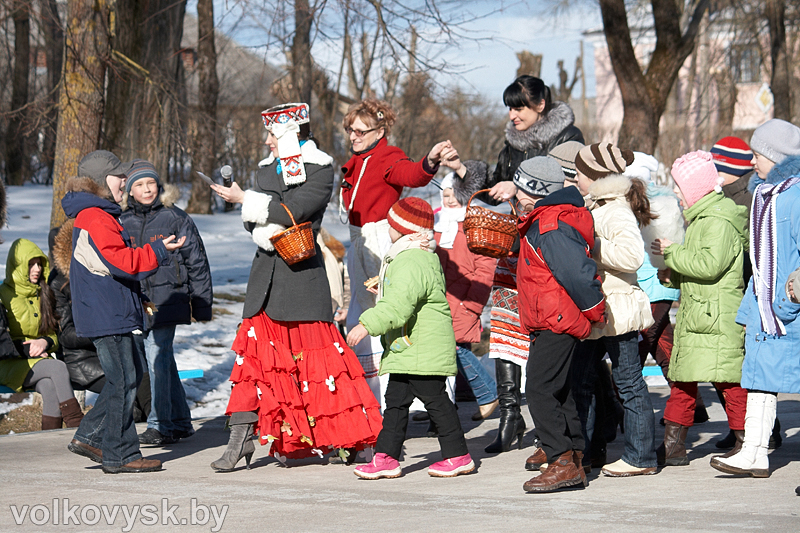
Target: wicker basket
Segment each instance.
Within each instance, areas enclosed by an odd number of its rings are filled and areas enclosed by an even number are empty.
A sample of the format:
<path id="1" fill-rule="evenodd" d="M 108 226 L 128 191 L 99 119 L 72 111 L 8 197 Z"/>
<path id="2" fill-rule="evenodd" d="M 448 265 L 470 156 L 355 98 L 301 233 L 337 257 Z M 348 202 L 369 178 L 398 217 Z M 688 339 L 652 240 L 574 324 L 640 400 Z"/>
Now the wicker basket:
<path id="1" fill-rule="evenodd" d="M 490 189 L 482 189 L 473 194 L 469 199 L 463 225 L 467 240 L 468 247 L 473 253 L 496 258 L 507 257 L 518 233 L 517 224 L 517 216 L 513 204 L 509 201 L 513 214 L 501 214 L 479 206 L 470 206 L 471 202 L 476 195 Z"/>
<path id="2" fill-rule="evenodd" d="M 271 237 L 270 240 L 280 256 L 287 264 L 292 265 L 316 255 L 315 242 L 310 221 L 298 225 L 294 219 L 292 214 L 286 205 L 282 203 L 281 204 L 289 215 L 293 225 L 287 229 Z"/>

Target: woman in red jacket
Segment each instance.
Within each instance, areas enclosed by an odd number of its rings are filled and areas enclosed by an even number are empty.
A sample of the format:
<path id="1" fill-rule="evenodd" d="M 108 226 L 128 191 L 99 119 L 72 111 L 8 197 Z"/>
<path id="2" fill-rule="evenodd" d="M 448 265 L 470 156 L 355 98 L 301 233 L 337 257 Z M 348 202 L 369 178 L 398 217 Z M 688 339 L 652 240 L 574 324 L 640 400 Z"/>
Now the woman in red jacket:
<path id="1" fill-rule="evenodd" d="M 340 201 L 340 213 L 346 213 L 350 226 L 351 247 L 348 256 L 348 271 L 351 283 L 351 298 L 346 323 L 348 330 L 357 325 L 361 313 L 375 305 L 375 295 L 365 290 L 364 281 L 378 275 L 382 258 L 391 245 L 386 218 L 390 208 L 400 197 L 404 187 L 421 187 L 427 185 L 437 171 L 440 163 L 450 166 L 460 164 L 457 153 L 448 140 L 436 144 L 422 161 L 414 162 L 400 149 L 388 144 L 387 138 L 397 116 L 386 102 L 369 99 L 352 106 L 342 122 L 351 142 L 353 157 L 342 167 L 343 174 Z M 367 380 L 382 406 L 386 379 L 382 385 L 377 374 L 383 349 L 378 337 L 367 337 L 353 348 L 363 366 Z"/>

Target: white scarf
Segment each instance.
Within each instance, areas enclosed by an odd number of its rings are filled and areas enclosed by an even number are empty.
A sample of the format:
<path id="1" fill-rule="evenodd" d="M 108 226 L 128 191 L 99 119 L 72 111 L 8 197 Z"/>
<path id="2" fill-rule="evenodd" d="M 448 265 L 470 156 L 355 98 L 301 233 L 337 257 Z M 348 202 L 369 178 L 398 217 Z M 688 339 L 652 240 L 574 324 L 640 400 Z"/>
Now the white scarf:
<path id="1" fill-rule="evenodd" d="M 419 249 L 430 252 L 434 252 L 436 245 L 432 229 L 427 231 L 405 235 L 392 244 L 382 261 L 379 274 L 378 299 L 379 301 L 383 296 L 384 281 L 386 271 L 389 265 L 396 257 L 401 252 L 411 249 Z"/>
<path id="2" fill-rule="evenodd" d="M 301 149 L 298 138 L 299 128 L 298 124 L 294 121 L 290 121 L 283 123 L 277 122 L 269 127 L 270 132 L 275 136 L 278 142 L 278 152 L 280 155 L 281 165 L 284 181 L 287 186 L 299 184 L 306 182 L 306 174 Z"/>
<path id="3" fill-rule="evenodd" d="M 466 207 L 454 208 L 443 207 L 435 214 L 434 231 L 442 234 L 438 246 L 445 249 L 452 249 L 459 229 L 458 224 L 464 221 L 466 211 Z"/>

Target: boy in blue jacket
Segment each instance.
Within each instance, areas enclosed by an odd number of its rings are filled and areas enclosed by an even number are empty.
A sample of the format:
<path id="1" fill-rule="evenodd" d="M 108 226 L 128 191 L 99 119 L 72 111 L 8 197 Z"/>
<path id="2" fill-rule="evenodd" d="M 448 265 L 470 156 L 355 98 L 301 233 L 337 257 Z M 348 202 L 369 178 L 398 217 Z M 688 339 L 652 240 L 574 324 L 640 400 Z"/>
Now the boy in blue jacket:
<path id="1" fill-rule="evenodd" d="M 139 437 L 140 444 L 161 445 L 175 443 L 181 438 L 190 437 L 194 432 L 184 390 L 180 380 L 174 356 L 173 345 L 176 324 L 190 324 L 192 319 L 202 322 L 211 320 L 213 293 L 209 263 L 200 235 L 190 216 L 173 204 L 179 198 L 176 187 L 164 188 L 154 166 L 145 160 L 138 159 L 133 161 L 126 180 L 127 206 L 118 220 L 131 235 L 132 247 L 140 248 L 167 235 L 186 236 L 186 242 L 181 249 L 171 253 L 167 265 L 162 264 L 153 275 L 142 281 L 142 291 L 155 307 L 154 314 L 146 317 L 144 340 L 151 391 L 151 408 L 147 421 L 147 429 Z"/>
<path id="2" fill-rule="evenodd" d="M 77 335 L 92 338 L 106 378 L 106 383 L 94 406 L 83 419 L 67 449 L 101 464 L 105 473 L 134 473 L 161 470 L 161 461 L 144 459 L 141 455 L 133 418 L 133 409 L 137 388 L 143 376 L 143 347 L 140 335 L 132 334 L 143 329 L 144 312 L 138 281 L 154 273 L 159 265 L 168 262 L 170 252 L 181 247 L 186 239 L 172 236 L 154 242 L 140 249 L 131 249 L 129 236 L 117 220 L 122 211 L 118 203 L 122 198 L 126 176 L 131 164 L 124 165 L 109 151 L 96 151 L 86 155 L 79 165 L 79 177 L 71 178 L 67 184 L 62 206 L 66 215 L 74 219 L 73 250 L 70 266 L 70 282 L 73 296 L 72 309 Z"/>

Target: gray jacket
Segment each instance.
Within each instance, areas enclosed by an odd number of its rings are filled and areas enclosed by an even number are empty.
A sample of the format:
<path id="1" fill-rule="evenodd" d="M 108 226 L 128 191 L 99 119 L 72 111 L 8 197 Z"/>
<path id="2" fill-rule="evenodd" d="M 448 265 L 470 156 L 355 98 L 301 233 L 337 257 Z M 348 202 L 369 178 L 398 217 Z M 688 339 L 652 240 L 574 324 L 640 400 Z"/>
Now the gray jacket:
<path id="1" fill-rule="evenodd" d="M 331 165 L 319 165 L 305 162 L 306 181 L 299 185 L 287 186 L 281 175 L 277 173 L 277 160 L 258 170 L 254 187 L 246 193 L 242 214 L 246 229 L 252 233 L 268 227 L 272 233 L 275 224 L 289 228 L 293 223 L 281 203 L 288 207 L 298 224 L 311 221 L 315 239 L 316 255 L 293 265 L 288 265 L 266 241 L 254 234 L 254 240 L 260 245 L 253 261 L 247 288 L 243 312 L 243 318 L 253 317 L 263 308 L 271 320 L 286 321 L 333 321 L 330 290 L 321 251 L 316 241 L 325 211 L 333 190 L 333 171 Z M 266 214 L 257 224 L 252 220 Z"/>

